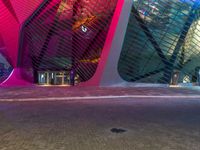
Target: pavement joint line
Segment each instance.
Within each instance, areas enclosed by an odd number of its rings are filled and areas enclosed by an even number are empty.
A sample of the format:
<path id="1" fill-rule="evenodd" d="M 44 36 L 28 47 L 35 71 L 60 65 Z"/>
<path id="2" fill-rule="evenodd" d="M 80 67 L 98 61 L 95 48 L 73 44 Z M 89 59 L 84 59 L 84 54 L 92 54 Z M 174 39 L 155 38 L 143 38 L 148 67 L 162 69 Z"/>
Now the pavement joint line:
<path id="1" fill-rule="evenodd" d="M 200 99 L 200 95 L 122 95 L 116 96 L 109 95 L 105 96 L 84 96 L 68 97 L 55 97 L 39 98 L 10 98 L 0 99 L 0 102 L 4 102 L 20 101 L 24 102 L 29 101 L 59 101 L 76 100 L 90 100 L 95 99 L 93 100 L 100 99 L 109 99 L 126 98 L 156 98 L 173 99 Z"/>

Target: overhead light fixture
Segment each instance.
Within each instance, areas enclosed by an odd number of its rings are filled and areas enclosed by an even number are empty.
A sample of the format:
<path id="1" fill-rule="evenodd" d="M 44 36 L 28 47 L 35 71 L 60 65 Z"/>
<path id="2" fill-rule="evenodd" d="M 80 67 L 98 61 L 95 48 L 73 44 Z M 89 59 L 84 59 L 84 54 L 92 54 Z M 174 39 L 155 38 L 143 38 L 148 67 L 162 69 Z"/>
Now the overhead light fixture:
<path id="1" fill-rule="evenodd" d="M 87 27 L 86 27 L 82 25 L 81 28 L 81 29 L 85 34 L 88 30 Z"/>

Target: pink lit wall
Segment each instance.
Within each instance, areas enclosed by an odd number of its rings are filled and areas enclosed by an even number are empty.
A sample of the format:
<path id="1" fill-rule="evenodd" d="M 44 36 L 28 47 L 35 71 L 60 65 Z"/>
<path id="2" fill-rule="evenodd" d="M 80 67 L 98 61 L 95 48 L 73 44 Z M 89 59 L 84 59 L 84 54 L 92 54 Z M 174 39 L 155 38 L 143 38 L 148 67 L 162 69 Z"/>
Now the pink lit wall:
<path id="1" fill-rule="evenodd" d="M 17 65 L 18 50 L 19 42 L 20 28 L 22 24 L 34 11 L 40 4 L 43 1 L 41 0 L 1 0 L 0 3 L 0 34 L 1 34 L 6 47 L 6 51 L 7 55 L 11 58 L 11 62 L 10 62 L 13 67 L 16 67 Z"/>
<path id="2" fill-rule="evenodd" d="M 9 56 L 9 60 L 11 65 L 15 68 L 11 75 L 10 76 L 3 84 L 8 85 L 17 85 L 22 84 L 22 85 L 26 84 L 20 76 L 20 68 L 17 68 L 19 44 L 20 30 L 22 26 L 25 21 L 39 6 L 44 0 L 1 0 L 0 3 L 0 34 L 2 38 L 0 42 L 5 44 L 6 49 L 5 50 L 6 55 Z M 93 85 L 98 86 L 100 82 L 102 74 L 104 70 L 110 50 L 111 45 L 115 32 L 116 28 L 118 24 L 119 17 L 124 3 L 124 0 L 118 0 L 117 6 L 111 24 L 101 57 L 97 70 L 95 74 L 92 79 L 87 82 L 82 84 L 83 85 Z M 93 0 L 81 0 L 82 5 L 86 6 L 85 7 L 89 6 L 89 4 L 93 3 L 94 7 L 95 8 L 89 8 L 93 10 L 91 11 L 95 11 L 97 12 L 101 10 L 101 11 L 109 8 L 112 7 L 107 4 L 108 0 L 96 0 L 99 2 L 97 2 Z M 67 2 L 73 4 L 75 0 L 70 0 Z M 85 11 L 81 12 L 86 14 L 89 12 Z M 59 1 L 57 0 L 53 0 L 54 2 Z M 110 0 L 113 1 L 117 1 L 115 0 Z"/>
<path id="3" fill-rule="evenodd" d="M 5 44 L 4 45 L 4 48 L 2 52 L 3 54 L 12 66 L 14 69 L 8 78 L 3 82 L 0 85 L 3 86 L 23 85 L 27 84 L 20 76 L 20 72 L 18 68 L 17 67 L 19 43 L 20 31 L 21 27 L 24 22 L 34 11 L 41 3 L 44 0 L 1 0 L 0 3 L 0 27 L 1 43 Z"/>

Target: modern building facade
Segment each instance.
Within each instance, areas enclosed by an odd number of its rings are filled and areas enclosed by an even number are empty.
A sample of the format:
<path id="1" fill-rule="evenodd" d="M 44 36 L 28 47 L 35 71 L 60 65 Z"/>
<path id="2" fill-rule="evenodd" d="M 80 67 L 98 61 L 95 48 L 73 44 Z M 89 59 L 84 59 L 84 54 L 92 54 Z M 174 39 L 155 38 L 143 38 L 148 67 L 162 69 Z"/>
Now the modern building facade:
<path id="1" fill-rule="evenodd" d="M 22 0 L 15 1 L 7 0 L 0 1 L 0 9 L 2 13 L 0 17 L 0 81 L 2 86 L 13 85 L 41 84 L 54 85 L 80 85 L 111 86 L 162 85 L 179 84 L 194 85 L 198 85 L 200 78 L 200 18 L 200 0 L 94 0 L 32 0 L 34 1 Z"/>

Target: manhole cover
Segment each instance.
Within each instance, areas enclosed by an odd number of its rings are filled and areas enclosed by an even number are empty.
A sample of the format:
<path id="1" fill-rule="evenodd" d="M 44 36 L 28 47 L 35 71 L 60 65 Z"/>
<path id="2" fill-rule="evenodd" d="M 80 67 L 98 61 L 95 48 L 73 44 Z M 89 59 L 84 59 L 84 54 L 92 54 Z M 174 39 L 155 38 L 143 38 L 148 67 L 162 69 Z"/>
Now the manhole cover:
<path id="1" fill-rule="evenodd" d="M 127 130 L 120 128 L 112 128 L 110 131 L 113 133 L 123 133 L 127 131 Z"/>

